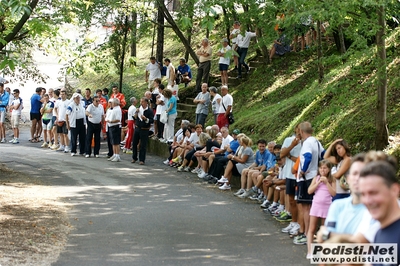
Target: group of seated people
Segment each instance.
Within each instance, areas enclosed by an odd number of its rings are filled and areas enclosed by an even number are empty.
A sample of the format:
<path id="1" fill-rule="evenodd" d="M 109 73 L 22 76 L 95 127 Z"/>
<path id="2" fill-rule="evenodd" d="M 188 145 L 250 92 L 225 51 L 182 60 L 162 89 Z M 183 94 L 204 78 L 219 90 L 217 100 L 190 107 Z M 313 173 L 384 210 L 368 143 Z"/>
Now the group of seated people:
<path id="1" fill-rule="evenodd" d="M 397 161 L 382 152 L 373 151 L 366 154 L 351 155 L 349 145 L 342 139 L 336 140 L 325 150 L 319 141 L 312 136 L 313 130 L 309 122 L 303 122 L 297 125 L 293 135 L 285 139 L 282 145 L 260 139 L 257 143 L 257 152 L 252 151 L 252 140 L 237 129 L 233 130 L 231 136 L 227 127 L 219 129 L 217 125 L 209 126 L 203 131 L 202 124 L 195 125 L 183 120 L 170 148 L 170 157 L 163 163 L 172 167 L 177 167 L 177 172 L 191 172 L 197 174 L 199 178 L 211 184 L 218 184 L 220 190 L 231 190 L 232 176 L 240 177 L 240 188 L 234 195 L 243 199 L 247 198 L 259 202 L 265 213 L 273 216 L 279 222 L 291 222 L 281 230 L 292 238 L 294 244 L 308 246 L 307 258 L 312 259 L 311 244 L 315 241 L 318 223 L 322 225 L 317 235 L 319 241 L 331 241 L 370 242 L 386 240 L 391 236 L 381 234 L 386 230 L 379 226 L 379 217 L 367 211 L 377 207 L 373 203 L 369 206 L 361 200 L 362 193 L 359 183 L 364 170 L 373 160 L 390 168 L 390 173 L 397 173 Z M 400 225 L 400 209 L 397 203 L 399 185 L 397 181 L 386 181 L 382 183 L 396 186 L 393 210 L 397 215 L 390 221 Z M 400 235 L 397 231 L 394 239 L 399 243 Z M 382 178 L 387 178 L 384 171 Z M 368 224 L 375 224 L 372 228 Z M 369 177 L 366 172 L 364 177 Z"/>

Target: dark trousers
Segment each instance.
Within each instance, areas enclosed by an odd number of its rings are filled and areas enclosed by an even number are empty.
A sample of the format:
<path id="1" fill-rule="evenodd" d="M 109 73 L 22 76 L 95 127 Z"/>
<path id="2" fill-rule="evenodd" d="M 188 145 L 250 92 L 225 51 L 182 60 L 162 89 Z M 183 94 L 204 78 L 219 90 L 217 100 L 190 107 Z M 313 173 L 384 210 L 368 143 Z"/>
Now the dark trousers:
<path id="1" fill-rule="evenodd" d="M 107 140 L 108 152 L 107 156 L 111 157 L 112 155 L 113 157 L 114 151 L 113 153 L 113 148 L 111 143 L 111 139 L 112 137 L 109 130 L 107 130 Z"/>
<path id="2" fill-rule="evenodd" d="M 137 147 L 140 140 L 139 160 L 141 162 L 145 162 L 147 145 L 149 136 L 149 130 L 141 129 L 140 129 L 136 127 L 133 139 L 132 149 L 133 153 L 132 155 L 132 159 L 136 161 L 138 160 L 138 151 Z"/>
<path id="3" fill-rule="evenodd" d="M 91 155 L 92 151 L 91 145 L 93 137 L 94 134 L 94 155 L 98 155 L 99 154 L 100 146 L 100 137 L 102 126 L 101 128 L 101 123 L 97 124 L 91 123 L 93 122 L 88 121 L 87 124 L 86 146 L 86 152 L 85 150 L 86 155 Z"/>
<path id="4" fill-rule="evenodd" d="M 84 119 L 76 119 L 76 125 L 73 129 L 72 127 L 70 128 L 71 132 L 71 153 L 77 153 L 77 140 L 79 134 L 79 144 L 80 154 L 84 154 L 85 152 L 86 131 L 86 129 L 84 123 Z"/>
<path id="5" fill-rule="evenodd" d="M 196 124 L 200 124 L 204 127 L 202 128 L 206 128 L 204 126 L 206 121 L 207 115 L 202 113 L 197 114 L 196 112 L 195 122 L 196 120 L 195 124 L 198 125 Z"/>
<path id="6" fill-rule="evenodd" d="M 224 169 L 224 166 L 228 163 L 229 159 L 227 157 L 223 156 L 219 157 L 215 157 L 212 164 L 209 169 L 208 174 L 219 178 L 221 175 Z"/>
<path id="7" fill-rule="evenodd" d="M 201 82 L 203 79 L 203 83 L 207 83 L 208 84 L 210 68 L 211 68 L 211 61 L 208 61 L 200 63 L 198 68 L 196 80 L 196 88 L 197 92 L 200 92 L 201 90 Z"/>
<path id="8" fill-rule="evenodd" d="M 247 71 L 249 70 L 249 66 L 245 63 L 245 58 L 247 54 L 248 50 L 248 48 L 240 48 L 239 46 L 238 51 L 239 56 L 238 61 L 239 62 L 238 69 L 238 76 L 241 76 L 242 74 L 242 65 L 245 66 L 245 67 Z"/>
<path id="9" fill-rule="evenodd" d="M 160 122 L 160 116 L 162 115 L 158 114 L 157 115 L 157 121 L 158 133 L 157 137 L 160 139 L 163 138 L 164 126 L 165 124 Z"/>

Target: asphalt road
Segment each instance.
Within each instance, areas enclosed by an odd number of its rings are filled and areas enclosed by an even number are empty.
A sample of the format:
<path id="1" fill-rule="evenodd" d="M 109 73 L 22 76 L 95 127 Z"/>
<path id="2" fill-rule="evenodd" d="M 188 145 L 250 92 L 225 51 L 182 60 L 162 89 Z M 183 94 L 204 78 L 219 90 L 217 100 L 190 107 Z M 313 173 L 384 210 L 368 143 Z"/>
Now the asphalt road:
<path id="1" fill-rule="evenodd" d="M 281 224 L 262 212 L 258 205 L 249 200 L 243 200 L 233 196 L 233 192 L 220 191 L 217 187 L 203 183 L 192 173 L 179 173 L 175 170 L 162 164 L 164 158 L 148 155 L 145 166 L 130 163 L 130 155 L 122 154 L 122 162 L 114 163 L 106 161 L 104 145 L 99 158 L 72 157 L 67 154 L 40 148 L 40 143 L 28 143 L 27 129 L 24 129 L 20 144 L 0 144 L 0 163 L 4 163 L 9 167 L 41 178 L 47 184 L 51 185 L 62 200 L 70 203 L 74 207 L 69 211 L 70 223 L 74 228 L 70 234 L 68 243 L 55 265 L 59 266 L 68 265 L 94 266 L 101 265 L 273 265 L 310 265 L 305 258 L 307 247 L 294 245 L 288 235 L 279 232 L 287 223 Z"/>

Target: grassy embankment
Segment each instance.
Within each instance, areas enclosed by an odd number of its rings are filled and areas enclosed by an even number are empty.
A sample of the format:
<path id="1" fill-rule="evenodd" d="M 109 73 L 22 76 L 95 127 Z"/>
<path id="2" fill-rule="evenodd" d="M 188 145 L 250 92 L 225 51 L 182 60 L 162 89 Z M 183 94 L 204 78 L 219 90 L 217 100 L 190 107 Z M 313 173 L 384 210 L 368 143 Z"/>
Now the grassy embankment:
<path id="1" fill-rule="evenodd" d="M 316 52 L 315 47 L 300 53 L 291 53 L 281 58 L 274 59 L 273 64 L 258 68 L 238 86 L 229 87 L 234 99 L 234 110 L 236 122 L 232 127 L 241 129 L 244 133 L 249 134 L 254 141 L 260 138 L 275 140 L 280 143 L 292 133 L 294 127 L 298 122 L 306 120 L 311 122 L 315 129 L 315 134 L 322 142 L 326 146 L 337 138 L 342 138 L 348 141 L 352 148 L 353 152 L 365 151 L 374 148 L 376 101 L 376 70 L 375 47 L 348 55 L 344 61 L 336 54 L 334 46 L 325 44 L 324 53 L 330 57 L 324 59 L 325 77 L 322 84 L 318 84 L 318 74 Z M 399 43 L 400 28 L 389 36 L 387 41 L 388 61 L 388 127 L 391 135 L 395 135 L 400 129 L 400 110 L 398 101 L 400 94 L 400 58 Z M 151 39 L 142 39 L 139 44 L 139 54 L 136 68 L 128 70 L 124 78 L 127 95 L 141 96 L 145 90 L 144 75 L 144 70 L 151 52 Z M 168 37 L 165 44 L 165 57 L 169 57 L 176 67 L 179 58 L 183 56 L 184 51 L 183 46 L 176 38 Z M 102 87 L 118 80 L 117 75 L 111 75 L 100 85 L 97 78 L 86 79 L 84 86 Z M 181 90 L 183 96 L 193 95 L 193 86 Z M 211 37 L 215 53 L 220 38 Z M 212 72 L 218 74 L 217 68 L 218 58 L 214 58 Z M 193 43 L 200 43 L 201 35 L 197 34 Z M 196 74 L 196 67 L 190 59 L 189 64 Z M 396 147 L 391 149 L 392 153 L 400 154 Z M 250 57 L 256 55 L 254 50 L 250 52 Z"/>

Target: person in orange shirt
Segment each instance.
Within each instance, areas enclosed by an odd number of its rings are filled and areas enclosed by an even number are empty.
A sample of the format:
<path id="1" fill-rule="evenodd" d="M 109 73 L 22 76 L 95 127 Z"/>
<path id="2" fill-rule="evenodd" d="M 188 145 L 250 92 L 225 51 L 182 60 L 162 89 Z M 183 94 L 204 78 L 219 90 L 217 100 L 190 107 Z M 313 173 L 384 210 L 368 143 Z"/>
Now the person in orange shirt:
<path id="1" fill-rule="evenodd" d="M 118 99 L 120 103 L 120 107 L 121 109 L 125 107 L 126 103 L 125 97 L 124 94 L 119 92 L 119 89 L 117 85 L 114 85 L 112 88 L 113 93 L 112 94 L 110 98 L 113 99 L 111 98 L 116 98 Z"/>
<path id="2" fill-rule="evenodd" d="M 102 107 L 103 105 L 104 111 L 105 113 L 107 108 L 108 103 L 107 105 L 107 100 L 104 96 L 103 98 L 102 91 L 101 89 L 97 89 L 96 92 L 96 94 L 99 98 L 100 102 L 99 102 Z"/>

